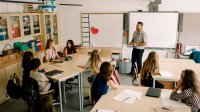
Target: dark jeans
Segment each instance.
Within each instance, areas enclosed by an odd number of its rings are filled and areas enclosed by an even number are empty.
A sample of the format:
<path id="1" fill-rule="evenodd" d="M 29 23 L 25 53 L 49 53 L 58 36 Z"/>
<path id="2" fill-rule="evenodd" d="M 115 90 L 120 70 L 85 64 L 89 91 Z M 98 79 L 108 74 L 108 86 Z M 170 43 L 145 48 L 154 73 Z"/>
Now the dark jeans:
<path id="1" fill-rule="evenodd" d="M 142 58 L 144 51 L 144 49 L 139 49 L 133 48 L 132 53 L 132 68 L 136 61 L 137 64 L 138 72 L 139 74 L 142 66 Z"/>
<path id="2" fill-rule="evenodd" d="M 153 80 L 141 80 L 141 84 L 148 87 L 153 87 Z M 164 88 L 164 85 L 157 81 L 155 81 L 155 88 Z"/>

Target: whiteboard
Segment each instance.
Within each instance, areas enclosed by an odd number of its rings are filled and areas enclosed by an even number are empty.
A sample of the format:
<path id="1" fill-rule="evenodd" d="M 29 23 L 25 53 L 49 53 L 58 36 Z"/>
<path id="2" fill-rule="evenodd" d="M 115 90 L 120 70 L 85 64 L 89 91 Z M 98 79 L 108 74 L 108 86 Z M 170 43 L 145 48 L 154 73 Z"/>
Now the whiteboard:
<path id="1" fill-rule="evenodd" d="M 169 13 L 147 12 L 133 12 L 129 13 L 129 42 L 131 42 L 133 34 L 133 33 L 136 29 L 136 25 L 138 21 L 144 22 L 143 23 L 143 31 L 146 32 L 147 36 L 147 47 L 151 47 L 166 48 L 175 48 L 177 43 L 178 19 L 179 16 L 178 13 Z"/>
<path id="2" fill-rule="evenodd" d="M 92 26 L 93 28 L 98 30 L 98 33 L 95 34 L 90 31 L 90 39 L 90 46 L 99 47 L 111 47 L 122 48 L 122 44 L 123 28 L 123 14 L 89 14 L 90 28 L 90 30 L 91 30 Z"/>

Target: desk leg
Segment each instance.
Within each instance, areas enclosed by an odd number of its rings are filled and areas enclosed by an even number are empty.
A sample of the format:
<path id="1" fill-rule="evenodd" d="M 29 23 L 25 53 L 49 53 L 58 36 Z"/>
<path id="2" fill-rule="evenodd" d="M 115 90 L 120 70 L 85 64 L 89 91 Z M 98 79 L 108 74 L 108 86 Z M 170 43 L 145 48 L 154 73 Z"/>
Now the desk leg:
<path id="1" fill-rule="evenodd" d="M 153 78 L 153 88 L 155 88 L 155 78 Z"/>
<path id="2" fill-rule="evenodd" d="M 63 112 L 62 103 L 62 97 L 61 84 L 62 82 L 59 81 L 58 84 L 59 92 L 60 104 L 60 112 Z"/>
<path id="3" fill-rule="evenodd" d="M 60 84 L 62 84 L 62 95 L 63 101 L 66 105 L 66 96 L 65 85 L 65 81 L 64 81 Z"/>
<path id="4" fill-rule="evenodd" d="M 82 111 L 83 107 L 83 96 L 82 83 L 82 72 L 78 75 L 79 83 L 79 101 L 80 107 L 80 111 Z"/>
<path id="5" fill-rule="evenodd" d="M 82 101 L 81 102 L 82 106 L 81 104 L 81 112 L 83 109 L 83 105 L 84 105 L 83 101 L 84 101 L 83 95 L 83 91 L 82 78 L 82 71 L 80 74 L 81 86 L 81 97 Z"/>

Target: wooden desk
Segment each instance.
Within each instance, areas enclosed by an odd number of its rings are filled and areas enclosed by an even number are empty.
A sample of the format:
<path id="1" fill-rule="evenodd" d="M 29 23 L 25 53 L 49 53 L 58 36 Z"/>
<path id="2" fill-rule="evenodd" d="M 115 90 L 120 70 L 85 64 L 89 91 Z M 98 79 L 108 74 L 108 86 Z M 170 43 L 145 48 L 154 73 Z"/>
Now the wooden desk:
<path id="1" fill-rule="evenodd" d="M 195 64 L 195 62 L 191 59 L 179 59 L 165 58 L 160 58 L 160 62 L 170 62 L 183 63 L 190 63 Z"/>
<path id="2" fill-rule="evenodd" d="M 78 54 L 80 55 L 75 55 L 71 58 L 73 59 L 69 61 L 65 61 L 62 63 L 58 63 L 54 64 L 50 62 L 48 62 L 41 65 L 46 68 L 49 71 L 57 69 L 58 70 L 64 71 L 63 73 L 57 76 L 50 78 L 53 80 L 59 81 L 58 82 L 59 93 L 60 99 L 60 106 L 61 112 L 63 112 L 62 103 L 63 100 L 66 104 L 65 86 L 64 88 L 63 86 L 63 91 L 61 91 L 62 86 L 61 86 L 63 81 L 63 84 L 66 80 L 75 76 L 78 76 L 78 80 L 79 88 L 78 86 L 79 96 L 79 100 L 80 98 L 79 102 L 80 110 L 81 112 L 83 108 L 83 98 L 82 81 L 82 72 L 85 70 L 82 68 L 78 67 L 78 65 L 86 65 L 87 61 L 89 57 L 90 56 L 84 55 L 82 55 Z"/>
<path id="3" fill-rule="evenodd" d="M 62 63 L 58 63 L 54 64 L 51 62 L 44 63 L 42 66 L 44 67 L 42 68 L 47 68 L 48 71 L 55 70 L 55 69 L 59 70 L 64 71 L 62 74 L 51 78 L 53 80 L 55 80 L 59 82 L 59 88 L 60 104 L 61 112 L 63 111 L 62 108 L 62 102 L 63 100 L 66 104 L 65 87 L 63 89 L 63 95 L 60 93 L 62 93 L 61 90 L 61 83 L 65 81 L 70 78 L 75 77 L 73 76 L 78 76 L 79 88 L 79 94 L 80 111 L 82 111 L 83 107 L 83 98 L 82 81 L 82 73 L 85 69 L 78 67 L 80 65 L 86 65 L 87 61 L 88 61 L 89 57 L 88 55 L 77 54 L 77 55 L 72 56 L 72 60 L 66 61 L 65 61 Z M 111 59 L 102 58 L 102 61 L 110 61 Z M 115 62 L 110 62 L 113 63 Z"/>
<path id="4" fill-rule="evenodd" d="M 121 85 L 118 89 L 114 90 L 109 90 L 108 94 L 105 95 L 100 98 L 100 99 L 96 104 L 91 111 L 92 112 L 96 112 L 98 108 L 102 108 L 106 109 L 115 110 L 118 112 L 155 112 L 155 107 L 162 107 L 162 103 L 161 98 L 148 97 L 146 96 L 145 95 L 148 88 L 147 87 L 143 87 L 127 86 L 123 86 Z M 128 89 L 136 91 L 139 91 L 143 93 L 141 97 L 141 99 L 137 100 L 132 104 L 130 104 L 114 100 L 113 97 L 120 93 L 120 92 L 124 90 L 124 89 Z M 189 107 L 187 108 L 174 108 L 180 112 L 189 112 L 191 111 Z"/>
<path id="5" fill-rule="evenodd" d="M 171 77 L 155 76 L 153 76 L 153 87 L 155 87 L 155 80 L 170 81 L 171 81 L 175 82 L 175 86 L 176 86 L 176 82 L 180 79 L 181 73 L 184 69 L 192 69 L 196 74 L 198 79 L 200 79 L 200 68 L 199 70 L 200 65 L 195 63 L 194 62 L 193 60 L 181 59 L 169 59 L 167 60 L 161 60 L 160 63 L 160 71 L 167 71 L 173 74 L 173 76 Z"/>

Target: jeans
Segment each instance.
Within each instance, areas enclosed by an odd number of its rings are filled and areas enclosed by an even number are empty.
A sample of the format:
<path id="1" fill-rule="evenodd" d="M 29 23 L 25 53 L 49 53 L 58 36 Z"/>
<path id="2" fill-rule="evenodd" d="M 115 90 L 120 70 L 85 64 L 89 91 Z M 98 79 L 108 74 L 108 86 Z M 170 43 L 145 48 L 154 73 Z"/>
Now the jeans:
<path id="1" fill-rule="evenodd" d="M 133 48 L 132 53 L 132 68 L 136 61 L 137 64 L 138 72 L 139 74 L 142 66 L 142 58 L 144 51 L 144 49 L 139 49 Z"/>

